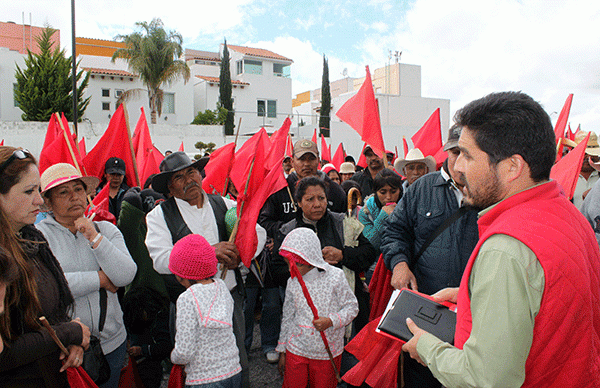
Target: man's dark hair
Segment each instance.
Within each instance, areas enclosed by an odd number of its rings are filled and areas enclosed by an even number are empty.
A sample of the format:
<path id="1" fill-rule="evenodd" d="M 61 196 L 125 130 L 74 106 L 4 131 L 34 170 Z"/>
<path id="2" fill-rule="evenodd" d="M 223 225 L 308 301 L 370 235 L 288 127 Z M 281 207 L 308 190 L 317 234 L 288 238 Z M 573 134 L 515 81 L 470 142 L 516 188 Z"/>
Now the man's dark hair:
<path id="1" fill-rule="evenodd" d="M 350 162 L 354 164 L 356 164 L 355 160 L 352 155 L 347 155 L 344 160 L 346 162 Z"/>
<path id="2" fill-rule="evenodd" d="M 540 104 L 527 95 L 521 92 L 503 92 L 490 94 L 480 99 L 471 102 L 455 113 L 455 123 L 462 127 L 467 127 L 473 134 L 478 147 L 483 151 L 488 154 L 489 162 L 494 165 L 516 154 L 521 155 L 529 166 L 531 179 L 537 182 L 549 179 L 550 171 L 555 160 L 556 155 L 554 131 L 549 117 Z"/>
<path id="3" fill-rule="evenodd" d="M 310 176 L 302 179 L 297 182 L 296 187 L 295 195 L 295 199 L 297 203 L 301 202 L 302 198 L 306 192 L 308 187 L 316 186 L 320 186 L 324 191 L 327 196 L 327 192 L 325 182 L 320 178 L 314 176 Z"/>
<path id="4" fill-rule="evenodd" d="M 399 189 L 402 191 L 402 184 L 403 182 L 400 176 L 390 169 L 384 169 L 375 176 L 373 185 L 374 187 L 374 192 L 376 192 L 384 186 L 389 185 L 390 187 Z M 402 196 L 402 192 L 401 192 L 400 196 Z"/>

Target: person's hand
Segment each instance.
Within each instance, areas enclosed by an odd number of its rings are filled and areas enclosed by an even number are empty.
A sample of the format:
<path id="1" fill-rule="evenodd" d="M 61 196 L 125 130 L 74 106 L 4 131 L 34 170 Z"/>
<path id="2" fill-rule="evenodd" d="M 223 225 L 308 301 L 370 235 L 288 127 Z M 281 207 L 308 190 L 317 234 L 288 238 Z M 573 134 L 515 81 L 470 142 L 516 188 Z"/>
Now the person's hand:
<path id="1" fill-rule="evenodd" d="M 127 349 L 127 353 L 131 356 L 133 357 L 137 357 L 142 355 L 142 348 L 139 346 L 132 346 Z"/>
<path id="2" fill-rule="evenodd" d="M 322 249 L 322 251 L 323 257 L 326 262 L 331 265 L 335 265 L 342 261 L 343 257 L 343 253 L 341 250 L 331 246 L 327 246 Z"/>
<path id="3" fill-rule="evenodd" d="M 428 366 L 422 361 L 417 351 L 417 344 L 421 336 L 426 332 L 418 327 L 410 318 L 406 318 L 406 323 L 413 336 L 409 341 L 402 346 L 402 350 L 409 353 L 410 357 L 414 359 L 424 366 Z"/>
<path id="4" fill-rule="evenodd" d="M 406 262 L 401 262 L 394 267 L 392 277 L 391 283 L 392 287 L 396 289 L 407 288 L 416 291 L 418 290 L 417 283 L 416 279 L 414 275 L 410 270 Z"/>
<path id="5" fill-rule="evenodd" d="M 386 212 L 389 216 L 392 213 L 395 208 L 397 204 L 395 203 L 391 203 L 393 204 L 388 204 L 384 206 L 383 206 L 381 210 Z"/>
<path id="6" fill-rule="evenodd" d="M 81 346 L 71 345 L 67 348 L 70 354 L 67 356 L 61 352 L 60 356 L 60 360 L 65 360 L 59 372 L 63 372 L 70 367 L 74 367 L 76 368 L 82 365 L 83 359 L 84 350 Z"/>
<path id="7" fill-rule="evenodd" d="M 85 349 L 88 349 L 90 341 L 90 338 L 91 332 L 88 326 L 81 322 L 79 318 L 76 318 L 71 321 L 77 323 L 81 326 L 82 330 L 82 341 L 80 345 L 82 347 Z"/>
<path id="8" fill-rule="evenodd" d="M 266 242 L 265 244 L 265 248 L 267 248 L 272 254 L 274 246 L 274 241 L 273 239 L 269 237 Z"/>
<path id="9" fill-rule="evenodd" d="M 456 304 L 457 302 L 458 293 L 459 289 L 458 287 L 454 287 L 452 288 L 445 288 L 439 291 L 432 295 L 436 302 L 440 303 L 441 302 L 447 301 Z"/>
<path id="10" fill-rule="evenodd" d="M 220 242 L 214 245 L 216 256 L 219 262 L 225 265 L 225 267 L 229 269 L 233 269 L 237 268 L 241 260 L 236 246 L 233 242 L 223 241 L 225 242 Z"/>
<path id="11" fill-rule="evenodd" d="M 316 330 L 320 332 L 324 331 L 328 328 L 333 326 L 333 324 L 330 318 L 326 317 L 320 317 L 317 319 L 313 320 L 313 324 Z"/>
<path id="12" fill-rule="evenodd" d="M 280 354 L 279 352 L 278 370 L 281 376 L 284 376 L 285 372 L 285 366 L 286 354 L 285 352 L 281 352 Z"/>
<path id="13" fill-rule="evenodd" d="M 105 273 L 101 270 L 97 272 L 100 280 L 100 288 L 103 288 L 112 293 L 116 293 L 118 289 L 112 282 Z"/>
<path id="14" fill-rule="evenodd" d="M 98 233 L 94 225 L 93 221 L 86 217 L 82 216 L 75 220 L 74 222 L 76 230 L 82 233 L 85 238 L 90 242 L 94 240 Z"/>

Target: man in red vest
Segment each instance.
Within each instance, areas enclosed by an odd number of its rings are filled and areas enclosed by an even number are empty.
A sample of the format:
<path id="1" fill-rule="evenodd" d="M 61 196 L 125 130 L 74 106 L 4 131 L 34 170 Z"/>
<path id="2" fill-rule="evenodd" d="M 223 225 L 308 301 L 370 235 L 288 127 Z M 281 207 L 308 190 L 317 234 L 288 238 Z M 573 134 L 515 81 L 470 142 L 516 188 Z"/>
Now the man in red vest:
<path id="1" fill-rule="evenodd" d="M 548 179 L 555 156 L 554 134 L 550 119 L 541 106 L 530 97 L 520 92 L 493 93 L 472 102 L 457 112 L 456 123 L 463 128 L 459 142 L 460 154 L 454 168 L 465 176 L 465 201 L 481 210 L 478 223 L 480 239 L 467 265 L 459 289 L 445 289 L 436 294 L 437 300 L 450 300 L 458 304 L 454 347 L 417 327 L 410 319 L 407 323 L 414 336 L 403 348 L 413 358 L 429 367 L 435 377 L 446 387 L 600 387 L 600 255 L 594 234 L 588 222 L 566 198 L 557 183 Z"/>

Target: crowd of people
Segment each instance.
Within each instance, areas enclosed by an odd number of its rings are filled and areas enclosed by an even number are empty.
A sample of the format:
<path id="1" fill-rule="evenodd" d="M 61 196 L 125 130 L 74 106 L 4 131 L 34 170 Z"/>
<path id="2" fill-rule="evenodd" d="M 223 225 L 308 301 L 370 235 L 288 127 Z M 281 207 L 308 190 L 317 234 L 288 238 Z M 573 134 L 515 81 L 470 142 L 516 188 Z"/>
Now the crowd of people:
<path id="1" fill-rule="evenodd" d="M 357 166 L 351 155 L 338 167 L 321 158 L 315 142 L 299 139 L 283 163 L 287 186 L 269 196 L 260 212 L 256 228 L 258 242 L 251 269 L 244 265 L 232 238 L 237 192 L 231 183 L 227 197 L 206 193 L 202 188 L 203 171 L 210 158 L 192 160 L 183 152 L 169 153 L 143 187 L 130 188 L 124 183 L 125 163 L 115 156 L 105 161 L 104 179 L 84 176 L 72 164 L 58 163 L 39 173 L 35 157 L 25 149 L 0 145 L 0 385 L 15 387 L 68 387 L 66 368 L 82 366 L 91 343 L 98 342 L 111 373 L 97 384 L 102 388 L 118 388 L 122 367 L 133 361 L 145 388 L 158 388 L 172 365 L 184 365 L 185 387 L 251 387 L 248 356 L 252 344 L 255 319 L 259 317 L 262 351 L 268 363 L 277 364 L 286 388 L 351 386 L 339 378 L 360 363 L 344 347 L 373 320 L 374 273 L 387 270 L 389 289 L 408 289 L 458 304 L 454 344 L 443 342 L 408 319 L 406 323 L 414 336 L 401 347 L 405 354 L 397 360 L 397 387 L 596 387 L 600 386 L 600 192 L 597 138 L 590 138 L 572 202 L 549 175 L 556 158 L 555 136 L 549 117 L 538 103 L 521 92 L 492 93 L 459 109 L 444 146 L 448 156 L 441 166 L 416 148 L 397 159 L 392 152 L 379 156 L 368 143 L 363 150 L 366 167 Z M 87 203 L 105 185 L 109 185 L 109 209 L 116 222 L 99 221 Z M 63 352 L 39 319 L 44 316 L 68 352 Z M 588 135 L 581 131 L 569 146 L 574 147 Z"/>

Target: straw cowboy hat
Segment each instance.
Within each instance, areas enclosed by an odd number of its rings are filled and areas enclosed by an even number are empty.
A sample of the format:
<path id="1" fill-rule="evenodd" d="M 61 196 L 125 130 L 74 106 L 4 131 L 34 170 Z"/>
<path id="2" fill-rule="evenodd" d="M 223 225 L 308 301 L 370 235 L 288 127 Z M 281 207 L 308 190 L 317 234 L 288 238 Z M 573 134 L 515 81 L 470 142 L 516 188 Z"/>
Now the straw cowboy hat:
<path id="1" fill-rule="evenodd" d="M 397 172 L 401 173 L 405 167 L 409 164 L 414 163 L 424 163 L 428 168 L 430 173 L 436 170 L 436 163 L 435 159 L 431 156 L 424 157 L 423 153 L 417 148 L 410 150 L 407 155 L 405 159 L 399 159 L 394 163 L 394 167 Z"/>
<path id="2" fill-rule="evenodd" d="M 596 156 L 600 156 L 600 146 L 598 142 L 598 136 L 593 132 L 584 131 L 580 130 L 575 135 L 574 141 L 564 138 L 563 141 L 564 144 L 571 147 L 576 147 L 580 142 L 584 140 L 588 133 L 590 133 L 590 137 L 587 144 L 586 149 L 586 154 Z"/>
<path id="3" fill-rule="evenodd" d="M 188 155 L 181 151 L 178 151 L 166 156 L 160 164 L 159 168 L 161 172 L 152 179 L 152 188 L 156 191 L 162 194 L 168 194 L 169 192 L 168 184 L 173 174 L 189 167 L 194 167 L 200 171 L 202 171 L 208 162 L 210 157 L 204 157 L 194 162 L 190 159 Z"/>
<path id="4" fill-rule="evenodd" d="M 62 184 L 75 180 L 81 180 L 86 187 L 86 194 L 90 194 L 94 193 L 99 183 L 99 179 L 97 177 L 87 176 L 82 176 L 79 172 L 73 165 L 66 163 L 58 163 L 46 169 L 41 176 L 41 195 L 45 195 L 49 190 Z"/>

